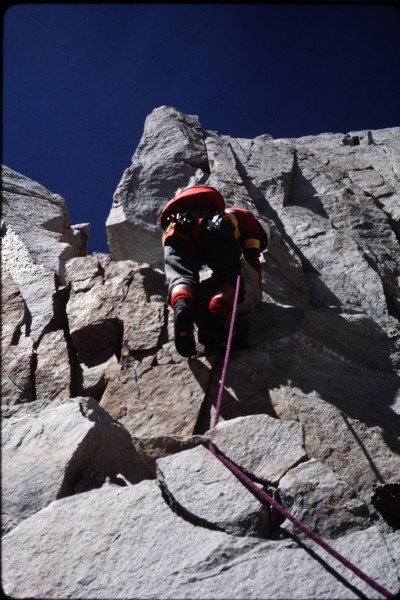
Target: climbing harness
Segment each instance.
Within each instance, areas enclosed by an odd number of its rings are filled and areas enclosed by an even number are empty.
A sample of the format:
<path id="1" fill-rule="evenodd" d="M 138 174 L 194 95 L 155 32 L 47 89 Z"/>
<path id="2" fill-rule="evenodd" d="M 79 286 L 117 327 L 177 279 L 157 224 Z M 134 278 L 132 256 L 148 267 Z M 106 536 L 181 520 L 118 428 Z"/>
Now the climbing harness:
<path id="1" fill-rule="evenodd" d="M 208 450 L 215 456 L 252 492 L 263 501 L 265 501 L 289 520 L 312 540 L 356 575 L 386 598 L 394 598 L 395 595 L 370 577 L 333 548 L 326 542 L 289 512 L 263 489 L 259 487 L 236 465 L 220 452 L 216 446 L 210 441 L 208 444 Z M 240 283 L 240 276 L 238 276 L 236 285 L 235 296 L 232 312 L 228 338 L 225 354 L 224 362 L 212 428 L 216 427 L 219 419 L 226 376 L 229 360 L 236 315 Z"/>

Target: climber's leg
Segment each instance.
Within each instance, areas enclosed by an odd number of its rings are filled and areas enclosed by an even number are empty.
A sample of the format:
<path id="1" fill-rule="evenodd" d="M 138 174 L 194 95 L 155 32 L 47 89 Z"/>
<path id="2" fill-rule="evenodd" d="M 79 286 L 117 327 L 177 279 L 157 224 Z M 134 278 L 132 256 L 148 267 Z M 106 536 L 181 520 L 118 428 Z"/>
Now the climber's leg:
<path id="1" fill-rule="evenodd" d="M 199 278 L 199 263 L 197 255 L 193 248 L 184 239 L 169 237 L 164 243 L 165 272 L 168 288 L 168 301 L 174 312 L 174 330 L 175 346 L 179 354 L 185 357 L 193 356 L 196 351 L 196 347 L 193 330 L 194 316 L 194 297 Z"/>

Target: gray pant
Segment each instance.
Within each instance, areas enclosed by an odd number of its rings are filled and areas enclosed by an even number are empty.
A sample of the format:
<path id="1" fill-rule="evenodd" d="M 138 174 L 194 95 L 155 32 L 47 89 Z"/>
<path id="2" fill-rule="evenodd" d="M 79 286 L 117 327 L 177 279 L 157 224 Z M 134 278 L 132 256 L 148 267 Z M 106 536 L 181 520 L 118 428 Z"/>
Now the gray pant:
<path id="1" fill-rule="evenodd" d="M 202 266 L 208 266 L 212 272 L 212 283 L 216 286 L 228 283 L 234 285 L 241 270 L 241 257 L 242 251 L 239 242 L 235 239 L 233 229 L 230 222 L 225 222 L 221 228 L 209 228 L 207 221 L 204 221 L 198 233 L 197 243 L 191 243 L 178 235 L 173 235 L 166 238 L 164 246 L 165 273 L 168 286 L 168 300 L 172 289 L 178 284 L 183 283 L 190 285 L 195 291 L 199 283 L 199 274 Z M 194 239 L 194 230 L 191 238 L 190 224 L 185 223 L 185 235 L 189 240 Z M 176 234 L 180 233 L 178 222 L 175 227 Z"/>

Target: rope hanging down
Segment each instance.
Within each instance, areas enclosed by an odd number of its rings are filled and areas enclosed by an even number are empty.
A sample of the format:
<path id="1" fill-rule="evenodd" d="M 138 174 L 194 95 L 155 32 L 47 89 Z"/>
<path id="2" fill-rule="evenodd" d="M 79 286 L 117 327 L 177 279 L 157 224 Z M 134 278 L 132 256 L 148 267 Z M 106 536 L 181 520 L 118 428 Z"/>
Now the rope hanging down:
<path id="1" fill-rule="evenodd" d="M 240 286 L 240 274 L 237 278 L 234 300 L 232 311 L 230 326 L 225 355 L 219 390 L 217 399 L 216 410 L 212 427 L 213 429 L 218 423 L 222 401 L 223 392 L 225 385 L 225 381 L 227 369 L 229 361 L 233 334 L 237 310 L 238 299 Z"/>
<path id="2" fill-rule="evenodd" d="M 207 448 L 235 475 L 239 478 L 245 486 L 258 496 L 261 500 L 265 501 L 276 509 L 302 531 L 311 539 L 355 574 L 386 598 L 394 598 L 395 595 L 375 581 L 333 548 L 315 533 L 290 513 L 264 490 L 259 488 L 248 476 L 225 456 L 219 452 L 217 447 L 210 441 Z M 229 361 L 232 340 L 236 316 L 238 299 L 240 284 L 240 276 L 238 276 L 236 286 L 234 302 L 232 311 L 231 320 L 223 367 L 213 423 L 213 429 L 218 424 L 227 369 Z"/>

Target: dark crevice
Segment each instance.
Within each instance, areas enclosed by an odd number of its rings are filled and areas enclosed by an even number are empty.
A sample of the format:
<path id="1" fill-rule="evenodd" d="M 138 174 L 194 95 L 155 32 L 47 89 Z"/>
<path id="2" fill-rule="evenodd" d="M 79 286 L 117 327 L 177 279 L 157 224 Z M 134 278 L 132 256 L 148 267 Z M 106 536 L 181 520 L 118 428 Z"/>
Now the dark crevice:
<path id="1" fill-rule="evenodd" d="M 24 304 L 24 317 L 23 322 L 25 325 L 25 337 L 30 337 L 31 331 L 32 321 L 32 317 L 31 313 L 26 304 L 25 300 L 23 300 Z"/>
<path id="2" fill-rule="evenodd" d="M 20 338 L 21 338 L 23 323 L 22 323 L 18 325 L 17 325 L 11 339 L 10 344 L 15 346 L 18 345 Z"/>
<path id="3" fill-rule="evenodd" d="M 37 358 L 37 354 L 35 350 L 34 350 L 31 355 L 29 365 L 30 372 L 31 388 L 31 401 L 35 401 L 37 399 L 36 388 L 36 380 Z"/>
<path id="4" fill-rule="evenodd" d="M 295 149 L 293 168 L 289 191 L 287 197 L 284 201 L 283 206 L 298 206 L 310 210 L 315 214 L 324 218 L 329 219 L 329 216 L 326 212 L 318 195 L 316 190 L 311 183 L 304 175 L 300 167 L 296 150 Z"/>
<path id="5" fill-rule="evenodd" d="M 168 328 L 169 312 L 169 308 L 167 304 L 165 304 L 164 309 L 164 319 L 160 334 L 158 341 L 158 345 L 157 347 L 161 349 L 163 345 L 167 343 L 169 341 L 168 334 Z"/>
<path id="6" fill-rule="evenodd" d="M 210 174 L 210 168 L 209 163 L 207 159 L 197 158 L 190 158 L 188 159 L 184 159 L 184 162 L 197 169 L 200 169 L 209 176 Z"/>
<path id="7" fill-rule="evenodd" d="M 24 311 L 23 317 L 20 322 L 16 326 L 9 345 L 18 345 L 21 337 L 23 334 L 23 329 L 25 329 L 24 334 L 25 337 L 29 337 L 30 335 L 32 321 L 32 317 L 30 312 L 24 299 L 20 293 L 18 293 L 23 303 Z"/>
<path id="8" fill-rule="evenodd" d="M 381 515 L 386 523 L 391 527 L 396 530 L 400 529 L 400 483 L 387 484 L 379 485 L 372 496 L 371 499 L 372 504 Z"/>
<path id="9" fill-rule="evenodd" d="M 211 385 L 213 381 L 215 372 L 218 365 L 221 365 L 221 362 L 218 357 L 215 357 L 209 376 L 203 398 L 193 430 L 192 435 L 202 435 L 211 428 L 211 408 L 213 404 L 213 400 L 210 394 Z"/>
<path id="10" fill-rule="evenodd" d="M 235 161 L 235 166 L 237 171 L 239 175 L 242 180 L 246 190 L 249 196 L 259 213 L 266 216 L 267 218 L 271 218 L 270 210 L 272 210 L 269 205 L 261 191 L 253 184 L 251 180 L 248 176 L 246 170 L 232 146 L 233 145 L 229 144 L 231 151 Z"/>
<path id="11" fill-rule="evenodd" d="M 146 293 L 147 301 L 150 302 L 156 300 L 166 302 L 167 290 L 165 279 L 165 274 L 150 267 L 144 267 L 140 269 L 140 273 L 143 277 L 143 286 Z"/>
<path id="12" fill-rule="evenodd" d="M 105 281 L 105 270 L 103 266 L 99 260 L 98 259 L 97 266 L 98 272 L 102 279 L 102 282 L 104 285 Z"/>
<path id="13" fill-rule="evenodd" d="M 53 297 L 53 302 L 55 318 L 54 320 L 57 326 L 54 330 L 62 329 L 67 348 L 68 359 L 70 370 L 70 381 L 69 385 L 70 397 L 75 397 L 78 393 L 78 387 L 76 379 L 76 375 L 79 364 L 78 361 L 77 354 L 69 328 L 69 323 L 67 313 L 67 305 L 70 297 L 71 286 L 59 287 Z"/>
<path id="14" fill-rule="evenodd" d="M 181 505 L 175 501 L 173 497 L 168 491 L 167 487 L 160 476 L 158 476 L 157 480 L 162 496 L 164 500 L 168 506 L 176 515 L 192 525 L 199 526 L 209 530 L 220 531 L 224 531 L 223 529 L 205 520 L 198 517 L 191 513 L 187 510 Z"/>
<path id="15" fill-rule="evenodd" d="M 70 397 L 72 398 L 78 395 L 78 387 L 77 376 L 79 364 L 77 354 L 69 328 L 69 322 L 67 314 L 67 306 L 70 296 L 71 288 L 70 285 L 59 290 L 57 294 L 57 304 L 59 320 L 62 329 L 64 333 L 64 337 L 67 347 L 68 360 L 70 369 L 70 384 L 69 382 Z"/>

